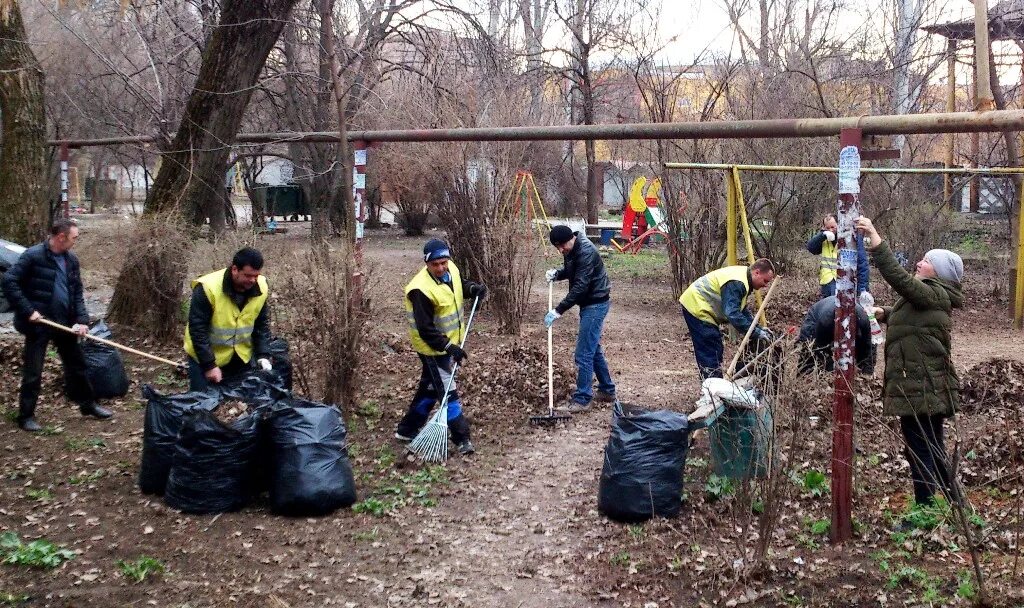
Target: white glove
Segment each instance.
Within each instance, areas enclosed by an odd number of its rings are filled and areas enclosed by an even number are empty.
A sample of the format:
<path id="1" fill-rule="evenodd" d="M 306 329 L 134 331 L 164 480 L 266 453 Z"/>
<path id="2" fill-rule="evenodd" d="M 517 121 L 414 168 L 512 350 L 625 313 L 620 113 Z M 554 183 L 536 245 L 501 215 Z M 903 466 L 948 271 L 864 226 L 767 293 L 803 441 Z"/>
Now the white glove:
<path id="1" fill-rule="evenodd" d="M 545 274 L 546 280 L 549 282 L 553 282 L 557 276 L 558 270 L 556 269 L 548 269 Z"/>
<path id="2" fill-rule="evenodd" d="M 836 239 L 836 234 L 832 231 L 828 230 L 824 230 L 823 233 L 828 241 L 833 243 Z"/>
<path id="3" fill-rule="evenodd" d="M 262 371 L 269 372 L 272 370 L 272 366 L 270 360 L 266 358 L 261 358 L 256 361 Z"/>

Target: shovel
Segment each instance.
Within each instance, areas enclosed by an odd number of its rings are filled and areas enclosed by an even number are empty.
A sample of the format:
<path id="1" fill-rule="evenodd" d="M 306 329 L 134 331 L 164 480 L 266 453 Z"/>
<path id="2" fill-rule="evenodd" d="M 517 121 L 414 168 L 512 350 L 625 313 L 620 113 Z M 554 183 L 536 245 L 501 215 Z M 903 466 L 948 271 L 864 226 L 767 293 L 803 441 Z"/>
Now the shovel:
<path id="1" fill-rule="evenodd" d="M 80 336 L 114 348 L 174 367 L 180 372 L 185 372 L 186 368 L 184 363 L 173 361 L 154 355 L 102 338 L 88 334 Z M 44 318 L 39 318 L 36 322 L 76 335 L 80 335 L 69 327 L 57 323 Z"/>
<path id="2" fill-rule="evenodd" d="M 553 383 L 553 352 L 552 327 L 547 327 L 547 344 L 548 366 L 547 370 L 549 413 L 545 415 L 532 416 L 528 419 L 530 424 L 541 425 L 552 425 L 560 421 L 564 421 L 572 419 L 570 414 L 554 414 Z M 553 282 L 548 282 L 549 287 L 548 310 L 553 309 Z"/>

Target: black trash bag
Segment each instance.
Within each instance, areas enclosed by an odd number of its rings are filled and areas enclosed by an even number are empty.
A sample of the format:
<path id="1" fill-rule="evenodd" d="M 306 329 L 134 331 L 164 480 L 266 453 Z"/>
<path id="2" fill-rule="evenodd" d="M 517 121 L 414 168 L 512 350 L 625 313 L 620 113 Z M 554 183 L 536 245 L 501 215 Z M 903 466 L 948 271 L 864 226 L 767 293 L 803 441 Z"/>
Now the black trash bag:
<path id="1" fill-rule="evenodd" d="M 274 372 L 264 372 L 257 369 L 253 369 L 247 373 L 211 386 L 210 390 L 219 393 L 221 401 L 230 400 L 236 400 L 241 401 L 253 407 L 271 406 L 282 400 L 291 399 L 291 393 L 284 388 L 281 376 Z"/>
<path id="2" fill-rule="evenodd" d="M 655 516 L 673 517 L 679 514 L 683 484 L 683 474 L 688 446 L 688 422 L 686 416 L 677 412 L 635 410 L 625 413 L 620 403 L 615 404 L 611 434 L 605 450 L 605 457 L 599 485 L 598 508 L 601 513 L 616 521 L 633 523 L 645 521 Z"/>
<path id="3" fill-rule="evenodd" d="M 325 515 L 337 509 L 351 506 L 357 499 L 353 474 L 347 453 L 346 430 L 338 408 L 295 398 L 288 404 L 275 408 L 269 418 L 268 433 L 272 447 L 272 469 L 270 494 L 271 508 L 276 513 L 293 516 L 308 516 Z"/>
<path id="4" fill-rule="evenodd" d="M 293 369 L 289 353 L 289 344 L 284 338 L 274 337 L 268 344 L 269 354 L 271 358 L 272 368 L 273 372 L 279 375 L 280 379 L 280 386 L 286 390 L 292 390 L 292 375 Z"/>
<path id="5" fill-rule="evenodd" d="M 211 411 L 196 408 L 186 413 L 178 438 L 172 467 L 169 474 L 164 498 L 167 505 L 187 513 L 198 514 L 220 513 L 238 510 L 247 504 L 251 496 L 251 468 L 257 448 L 260 422 L 264 410 L 256 409 L 228 425 L 219 421 Z"/>
<path id="6" fill-rule="evenodd" d="M 88 377 L 96 398 L 113 398 L 125 396 L 129 392 L 130 384 L 120 353 L 113 347 L 90 340 L 86 340 L 82 346 Z M 89 330 L 89 334 L 103 339 L 112 340 L 112 334 L 105 322 L 101 320 Z"/>
<path id="7" fill-rule="evenodd" d="M 143 445 L 139 478 L 139 487 L 143 493 L 160 495 L 164 493 L 168 477 L 173 461 L 178 434 L 184 421 L 185 414 L 195 408 L 213 410 L 221 400 L 218 394 L 210 392 L 193 392 L 171 395 L 163 395 L 149 385 L 143 385 L 142 390 L 143 397 L 147 400 L 144 422 Z"/>

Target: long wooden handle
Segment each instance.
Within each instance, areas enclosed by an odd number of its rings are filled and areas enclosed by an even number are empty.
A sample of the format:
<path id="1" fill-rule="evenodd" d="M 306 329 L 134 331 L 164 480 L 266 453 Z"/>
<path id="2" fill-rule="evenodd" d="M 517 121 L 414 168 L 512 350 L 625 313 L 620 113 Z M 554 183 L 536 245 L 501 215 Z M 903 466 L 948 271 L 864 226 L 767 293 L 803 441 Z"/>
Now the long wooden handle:
<path id="1" fill-rule="evenodd" d="M 154 355 L 108 340 L 95 336 L 86 333 L 83 337 L 111 347 L 162 363 L 177 368 L 182 367 L 183 363 L 173 361 Z M 54 322 L 44 318 L 40 318 L 36 322 L 77 335 L 80 335 L 69 327 Z"/>
<path id="2" fill-rule="evenodd" d="M 731 379 L 739 359 L 746 346 L 759 318 L 769 302 L 776 287 L 781 283 L 782 277 L 776 277 L 772 282 L 766 295 L 753 318 L 753 321 L 748 329 L 735 354 L 725 375 L 725 379 Z"/>
<path id="3" fill-rule="evenodd" d="M 548 377 L 549 415 L 553 416 L 553 349 L 552 326 L 548 325 L 547 331 Z M 549 312 L 553 307 L 553 282 L 549 281 L 549 296 L 548 300 L 549 306 Z"/>

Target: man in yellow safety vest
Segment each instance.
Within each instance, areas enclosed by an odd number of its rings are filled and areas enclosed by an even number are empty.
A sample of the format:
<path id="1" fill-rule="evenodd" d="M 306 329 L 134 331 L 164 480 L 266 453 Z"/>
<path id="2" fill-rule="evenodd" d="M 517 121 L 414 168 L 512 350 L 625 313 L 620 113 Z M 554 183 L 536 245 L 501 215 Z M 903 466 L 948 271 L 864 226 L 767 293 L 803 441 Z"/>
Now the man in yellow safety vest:
<path id="1" fill-rule="evenodd" d="M 395 436 L 399 441 L 408 442 L 414 438 L 427 421 L 433 405 L 442 398 L 445 387 L 449 387 L 447 419 L 451 438 L 462 455 L 469 455 L 475 451 L 470 439 L 470 426 L 462 411 L 462 405 L 452 375 L 454 367 L 452 362 L 460 363 L 468 356 L 460 346 L 465 333 L 464 296 L 483 299 L 488 291 L 484 285 L 465 280 L 456 264 L 452 261 L 448 243 L 439 239 L 430 239 L 423 248 L 425 265 L 404 288 L 409 337 L 421 363 L 421 374 L 417 389 L 407 412 L 397 427 Z"/>
<path id="2" fill-rule="evenodd" d="M 770 260 L 762 258 L 750 266 L 729 266 L 711 272 L 691 283 L 679 298 L 683 316 L 690 334 L 698 367 L 702 380 L 712 377 L 722 377 L 721 367 L 724 354 L 723 338 L 720 326 L 728 323 L 744 334 L 755 320 L 746 307 L 749 294 L 768 285 L 775 277 L 775 268 Z M 762 327 L 756 327 L 751 337 L 764 341 L 772 341 L 771 331 Z"/>
<path id="3" fill-rule="evenodd" d="M 269 372 L 272 366 L 268 355 L 270 338 L 269 309 L 267 302 L 269 294 L 268 282 L 261 272 L 264 262 L 262 254 L 255 249 L 247 247 L 235 253 L 230 267 L 204 275 L 192 282 L 193 290 L 185 335 L 184 348 L 188 356 L 190 390 L 205 390 L 208 386 L 242 374 L 253 368 L 253 358 L 262 370 Z"/>
<path id="4" fill-rule="evenodd" d="M 822 222 L 822 229 L 811 238 L 806 245 L 806 250 L 815 255 L 820 255 L 819 279 L 820 287 L 820 298 L 825 298 L 836 295 L 836 280 L 838 275 L 839 259 L 839 250 L 837 244 L 837 221 L 834 215 L 826 215 Z M 857 294 L 868 291 L 869 287 L 870 266 L 862 235 L 856 233 L 857 267 Z"/>

